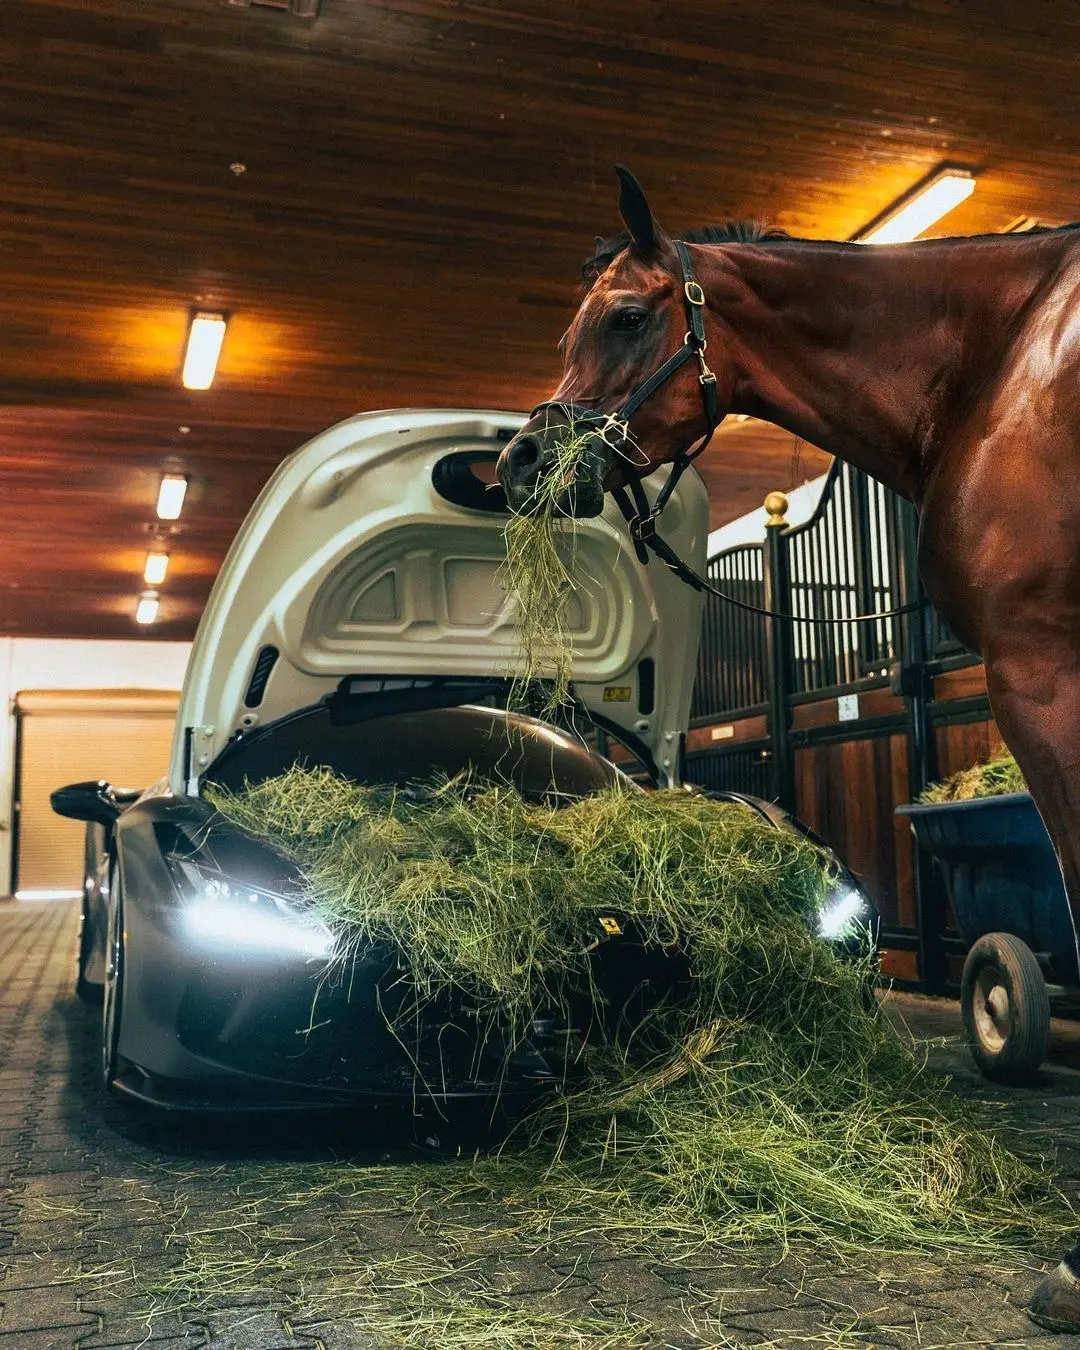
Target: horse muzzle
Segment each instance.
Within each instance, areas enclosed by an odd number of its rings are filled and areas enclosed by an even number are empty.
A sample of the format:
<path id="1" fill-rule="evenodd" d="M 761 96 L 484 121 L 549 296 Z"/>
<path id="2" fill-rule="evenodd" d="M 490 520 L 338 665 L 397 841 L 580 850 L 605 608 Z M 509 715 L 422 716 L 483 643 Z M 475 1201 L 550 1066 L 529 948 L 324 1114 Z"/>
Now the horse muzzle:
<path id="1" fill-rule="evenodd" d="M 575 454 L 568 455 L 567 446 L 573 434 L 573 428 L 566 424 L 550 427 L 524 428 L 504 449 L 497 464 L 497 475 L 511 509 L 518 514 L 532 514 L 544 511 L 568 517 L 589 518 L 601 514 L 604 507 L 604 481 L 609 468 L 610 450 L 599 435 L 591 435 Z"/>

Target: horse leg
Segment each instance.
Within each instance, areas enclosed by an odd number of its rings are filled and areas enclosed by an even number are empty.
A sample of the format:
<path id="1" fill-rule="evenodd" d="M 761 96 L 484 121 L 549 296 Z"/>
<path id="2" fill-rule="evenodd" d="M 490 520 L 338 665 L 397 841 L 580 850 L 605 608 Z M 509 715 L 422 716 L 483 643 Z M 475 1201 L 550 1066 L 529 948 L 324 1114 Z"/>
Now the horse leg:
<path id="1" fill-rule="evenodd" d="M 1061 633 L 1027 634 L 1006 654 L 987 652 L 987 682 L 991 705 L 1002 736 L 1020 765 L 1057 853 L 1076 932 L 1080 934 L 1080 633 L 1063 647 Z M 1080 1237 L 1057 1267 L 1037 1286 L 1029 1305 L 1029 1316 L 1050 1330 L 1080 1331 Z"/>

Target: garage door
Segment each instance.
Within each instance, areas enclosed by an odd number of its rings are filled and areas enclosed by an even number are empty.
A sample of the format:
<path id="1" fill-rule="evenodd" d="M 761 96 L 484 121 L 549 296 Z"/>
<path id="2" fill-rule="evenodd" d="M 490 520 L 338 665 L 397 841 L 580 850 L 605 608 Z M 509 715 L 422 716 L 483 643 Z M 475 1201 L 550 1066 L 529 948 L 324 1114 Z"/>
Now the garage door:
<path id="1" fill-rule="evenodd" d="M 20 740 L 18 779 L 16 784 L 17 838 L 15 881 L 18 895 L 79 891 L 82 883 L 84 836 L 83 824 L 58 817 L 50 810 L 49 795 L 56 787 L 83 780 L 104 779 L 120 787 L 148 787 L 167 772 L 178 694 L 170 691 L 20 692 L 16 699 Z"/>

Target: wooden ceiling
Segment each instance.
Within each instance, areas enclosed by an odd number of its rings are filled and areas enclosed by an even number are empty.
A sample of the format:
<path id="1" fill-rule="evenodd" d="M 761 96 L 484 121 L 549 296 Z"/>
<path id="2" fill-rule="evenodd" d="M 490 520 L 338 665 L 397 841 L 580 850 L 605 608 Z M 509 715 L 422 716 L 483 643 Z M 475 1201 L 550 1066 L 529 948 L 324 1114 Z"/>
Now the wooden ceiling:
<path id="1" fill-rule="evenodd" d="M 174 467 L 193 478 L 153 636 L 189 637 L 225 549 L 252 499 L 280 457 L 324 425 L 365 408 L 425 404 L 528 406 L 552 389 L 559 365 L 554 346 L 575 304 L 577 269 L 592 237 L 617 227 L 612 163 L 630 163 L 668 227 L 764 215 L 797 234 L 847 238 L 942 160 L 976 169 L 979 190 L 947 220 L 949 233 L 1000 229 L 1021 212 L 1051 223 L 1080 216 L 1079 6 L 1003 0 L 596 0 L 323 0 L 317 19 L 217 0 L 4 0 L 0 44 L 0 634 L 143 636 L 132 620 L 160 471 Z M 705 463 L 716 525 L 760 504 L 764 492 L 820 473 L 826 459 L 807 447 L 794 469 L 792 438 L 759 426 L 728 426 Z M 205 394 L 181 390 L 178 363 L 192 305 L 233 311 L 217 383 Z"/>

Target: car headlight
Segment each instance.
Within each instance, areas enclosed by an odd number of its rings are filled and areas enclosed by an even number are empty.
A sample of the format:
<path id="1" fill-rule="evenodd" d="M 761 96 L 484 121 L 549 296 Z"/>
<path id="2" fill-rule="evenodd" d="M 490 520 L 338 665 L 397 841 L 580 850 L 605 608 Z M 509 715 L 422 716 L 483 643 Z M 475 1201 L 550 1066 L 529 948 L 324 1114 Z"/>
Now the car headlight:
<path id="1" fill-rule="evenodd" d="M 334 947 L 333 935 L 320 919 L 285 897 L 228 876 L 202 863 L 172 855 L 169 862 L 177 878 L 184 903 L 183 920 L 192 936 L 219 946 L 303 956 L 313 960 L 330 958 Z"/>
<path id="2" fill-rule="evenodd" d="M 831 941 L 866 935 L 871 927 L 872 911 L 868 898 L 858 889 L 845 881 L 837 880 L 830 885 L 817 916 L 817 933 L 821 937 Z"/>

